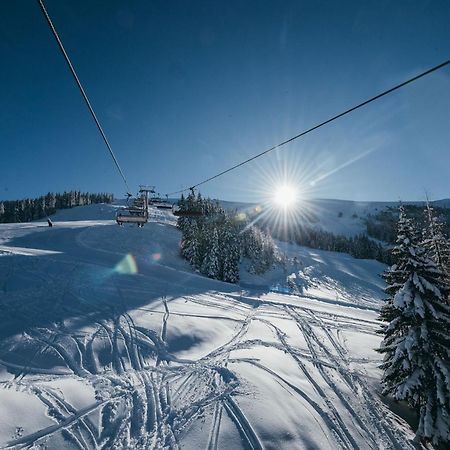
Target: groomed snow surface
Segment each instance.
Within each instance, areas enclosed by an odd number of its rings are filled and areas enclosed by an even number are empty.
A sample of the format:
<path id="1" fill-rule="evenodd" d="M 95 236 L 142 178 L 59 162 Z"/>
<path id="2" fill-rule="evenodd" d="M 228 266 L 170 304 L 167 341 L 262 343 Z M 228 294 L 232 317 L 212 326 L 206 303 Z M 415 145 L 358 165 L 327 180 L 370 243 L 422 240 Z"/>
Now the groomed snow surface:
<path id="1" fill-rule="evenodd" d="M 377 313 L 383 293 L 379 274 L 384 266 L 374 261 L 356 260 L 346 255 L 278 244 L 291 260 L 286 269 L 277 269 L 262 276 L 249 275 L 243 268 L 241 286 L 211 280 L 197 274 L 179 255 L 180 234 L 170 213 L 154 212 L 153 221 L 143 228 L 118 226 L 113 221 L 115 205 L 93 205 L 56 213 L 52 229 L 44 223 L 0 224 L 0 448 L 67 449 L 265 449 L 350 449 L 413 448 L 411 428 L 385 405 L 379 396 L 380 356 L 373 350 L 379 346 Z M 286 275 L 291 278 L 291 294 L 283 293 Z"/>

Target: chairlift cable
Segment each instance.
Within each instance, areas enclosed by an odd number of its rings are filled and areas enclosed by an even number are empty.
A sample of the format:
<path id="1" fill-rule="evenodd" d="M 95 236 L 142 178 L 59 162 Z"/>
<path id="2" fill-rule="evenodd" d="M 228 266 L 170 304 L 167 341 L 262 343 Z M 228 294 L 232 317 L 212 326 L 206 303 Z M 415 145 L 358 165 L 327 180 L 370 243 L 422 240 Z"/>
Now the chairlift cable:
<path id="1" fill-rule="evenodd" d="M 69 68 L 83 97 L 88 108 L 104 141 L 115 164 L 123 180 L 127 190 L 127 195 L 131 192 L 126 178 L 122 170 L 116 157 L 95 113 L 86 93 L 79 79 L 72 63 L 53 24 L 53 23 L 44 5 L 43 0 L 37 0 L 39 5 L 54 36 Z"/>
<path id="2" fill-rule="evenodd" d="M 348 114 L 395 91 L 428 75 L 450 64 L 450 59 L 440 64 L 429 69 L 413 77 L 358 104 L 302 132 L 280 143 L 237 164 L 190 187 L 167 194 L 168 196 L 186 192 L 215 179 L 240 167 L 289 143 L 301 137 Z"/>

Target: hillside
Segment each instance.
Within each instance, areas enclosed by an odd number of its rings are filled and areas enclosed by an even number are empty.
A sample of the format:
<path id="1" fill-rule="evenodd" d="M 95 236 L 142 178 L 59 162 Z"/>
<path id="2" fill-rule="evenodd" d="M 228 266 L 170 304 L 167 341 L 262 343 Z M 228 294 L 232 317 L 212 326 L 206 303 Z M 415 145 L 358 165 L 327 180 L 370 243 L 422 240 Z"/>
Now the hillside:
<path id="1" fill-rule="evenodd" d="M 342 200 L 326 199 L 306 199 L 299 202 L 296 213 L 290 216 L 290 220 L 294 221 L 300 227 L 308 227 L 321 229 L 334 234 L 348 237 L 367 232 L 366 219 L 371 216 L 376 216 L 383 212 L 390 211 L 396 211 L 400 202 L 363 202 Z M 238 202 L 231 202 L 223 201 L 222 204 L 227 208 L 246 212 L 250 215 L 260 215 L 264 218 L 264 211 L 270 208 L 269 206 Z M 450 199 L 444 199 L 430 202 L 433 207 L 450 210 Z M 402 203 L 420 209 L 424 206 L 425 202 L 415 201 L 405 201 Z M 272 225 L 270 219 L 262 218 L 260 222 Z M 255 207 L 263 208 L 256 214 Z"/>
<path id="2" fill-rule="evenodd" d="M 180 235 L 169 212 L 154 211 L 153 220 L 143 228 L 117 226 L 113 220 L 116 205 L 90 205 L 56 213 L 53 229 L 40 222 L 0 225 L 0 447 L 64 449 L 155 448 L 309 449 L 414 448 L 409 426 L 389 409 L 379 395 L 380 357 L 374 350 L 379 344 L 377 313 L 383 294 L 383 283 L 378 275 L 385 266 L 375 261 L 353 259 L 349 255 L 308 249 L 285 243 L 278 244 L 288 257 L 286 268 L 277 268 L 261 277 L 247 273 L 243 262 L 240 286 L 200 277 L 179 255 Z M 291 278 L 290 288 L 286 291 L 286 277 Z"/>

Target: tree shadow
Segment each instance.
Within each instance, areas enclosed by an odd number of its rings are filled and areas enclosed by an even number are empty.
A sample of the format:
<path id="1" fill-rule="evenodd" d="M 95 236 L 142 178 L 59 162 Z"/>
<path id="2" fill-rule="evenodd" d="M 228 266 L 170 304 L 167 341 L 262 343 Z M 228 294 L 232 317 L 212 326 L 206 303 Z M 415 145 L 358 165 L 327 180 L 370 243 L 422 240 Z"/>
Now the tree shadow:
<path id="1" fill-rule="evenodd" d="M 3 340 L 13 335 L 24 333 L 33 328 L 44 328 L 69 320 L 76 320 L 80 327 L 102 319 L 110 319 L 131 310 L 144 306 L 150 306 L 165 296 L 175 298 L 195 295 L 209 291 L 236 291 L 236 286 L 200 276 L 192 271 L 189 265 L 182 260 L 175 260 L 173 255 L 165 261 L 164 254 L 157 260 L 143 252 L 127 253 L 125 246 L 122 253 L 99 248 L 88 247 L 80 241 L 80 234 L 92 227 L 81 227 L 74 224 L 73 228 L 58 229 L 57 225 L 52 229 L 41 232 L 37 231 L 9 240 L 7 246 L 33 249 L 50 250 L 58 253 L 37 256 L 3 255 L 0 259 L 0 339 Z M 112 226 L 101 226 L 107 235 L 118 233 Z M 165 233 L 155 224 L 150 231 L 161 234 Z M 165 245 L 179 245 L 175 239 Z M 129 258 L 131 262 L 122 265 L 124 258 Z M 175 267 L 164 264 L 174 260 Z M 148 245 L 154 245 L 153 236 Z M 148 254 L 153 255 L 151 247 Z M 133 229 L 132 234 L 139 236 Z M 177 254 L 178 250 L 170 249 Z"/>

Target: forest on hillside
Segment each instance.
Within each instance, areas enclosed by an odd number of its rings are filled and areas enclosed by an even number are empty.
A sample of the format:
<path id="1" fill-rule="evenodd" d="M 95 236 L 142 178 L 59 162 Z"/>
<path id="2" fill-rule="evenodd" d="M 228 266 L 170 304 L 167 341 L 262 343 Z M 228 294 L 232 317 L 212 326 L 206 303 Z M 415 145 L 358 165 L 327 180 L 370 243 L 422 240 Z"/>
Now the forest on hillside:
<path id="1" fill-rule="evenodd" d="M 383 335 L 383 340 L 378 351 L 383 355 L 382 374 L 383 395 L 390 395 L 397 401 L 405 401 L 418 415 L 418 424 L 415 440 L 434 443 L 437 448 L 447 448 L 450 441 L 450 369 L 449 364 L 450 344 L 450 241 L 444 231 L 446 225 L 436 210 L 428 204 L 425 209 L 409 208 L 400 205 L 396 227 L 395 245 L 392 250 L 393 264 L 384 271 L 383 277 L 386 282 L 386 298 L 380 312 L 380 320 L 384 322 L 379 334 Z"/>
<path id="2" fill-rule="evenodd" d="M 99 203 L 111 203 L 114 199 L 113 194 L 107 193 L 94 193 L 75 191 L 68 191 L 70 192 L 58 193 L 49 192 L 48 194 L 35 198 L 29 198 L 17 200 L 0 201 L 0 223 L 27 222 L 44 218 L 54 213 L 58 210 L 71 208 L 76 206 L 80 206 Z"/>
<path id="3" fill-rule="evenodd" d="M 268 219 L 262 220 L 260 226 L 275 239 L 281 240 L 316 249 L 347 253 L 358 259 L 374 259 L 389 265 L 393 264 L 392 253 L 392 248 L 397 236 L 397 225 L 399 214 L 399 207 L 390 206 L 374 214 L 369 214 L 365 220 L 366 232 L 350 237 L 341 235 L 316 227 L 289 221 L 276 226 Z M 428 210 L 425 206 L 407 204 L 402 206 L 410 218 L 415 221 L 419 227 L 424 227 L 427 220 Z M 442 224 L 444 234 L 450 236 L 450 209 L 437 206 L 433 206 L 433 211 L 437 218 Z M 309 217 L 306 222 L 318 222 L 318 218 L 311 221 Z"/>
<path id="4" fill-rule="evenodd" d="M 367 235 L 390 244 L 394 244 L 397 236 L 397 224 L 400 208 L 389 206 L 385 209 L 375 214 L 369 214 L 365 221 L 367 229 Z M 408 216 L 417 223 L 419 227 L 424 227 L 426 222 L 426 214 L 424 214 L 424 206 L 406 204 L 402 206 Z M 450 209 L 441 207 L 434 205 L 433 207 L 434 213 L 438 219 L 442 224 L 443 230 L 446 235 L 450 235 Z"/>
<path id="5" fill-rule="evenodd" d="M 270 235 L 252 224 L 244 214 L 240 214 L 236 211 L 227 211 L 216 201 L 202 198 L 200 193 L 196 196 L 192 193 L 186 198 L 182 197 L 179 202 L 180 212 L 195 212 L 200 215 L 193 217 L 178 217 L 177 227 L 182 231 L 181 253 L 196 270 L 208 277 L 234 283 L 239 282 L 239 264 L 242 258 L 247 258 L 250 262 L 249 270 L 254 273 L 262 274 L 280 260 L 274 241 Z"/>

